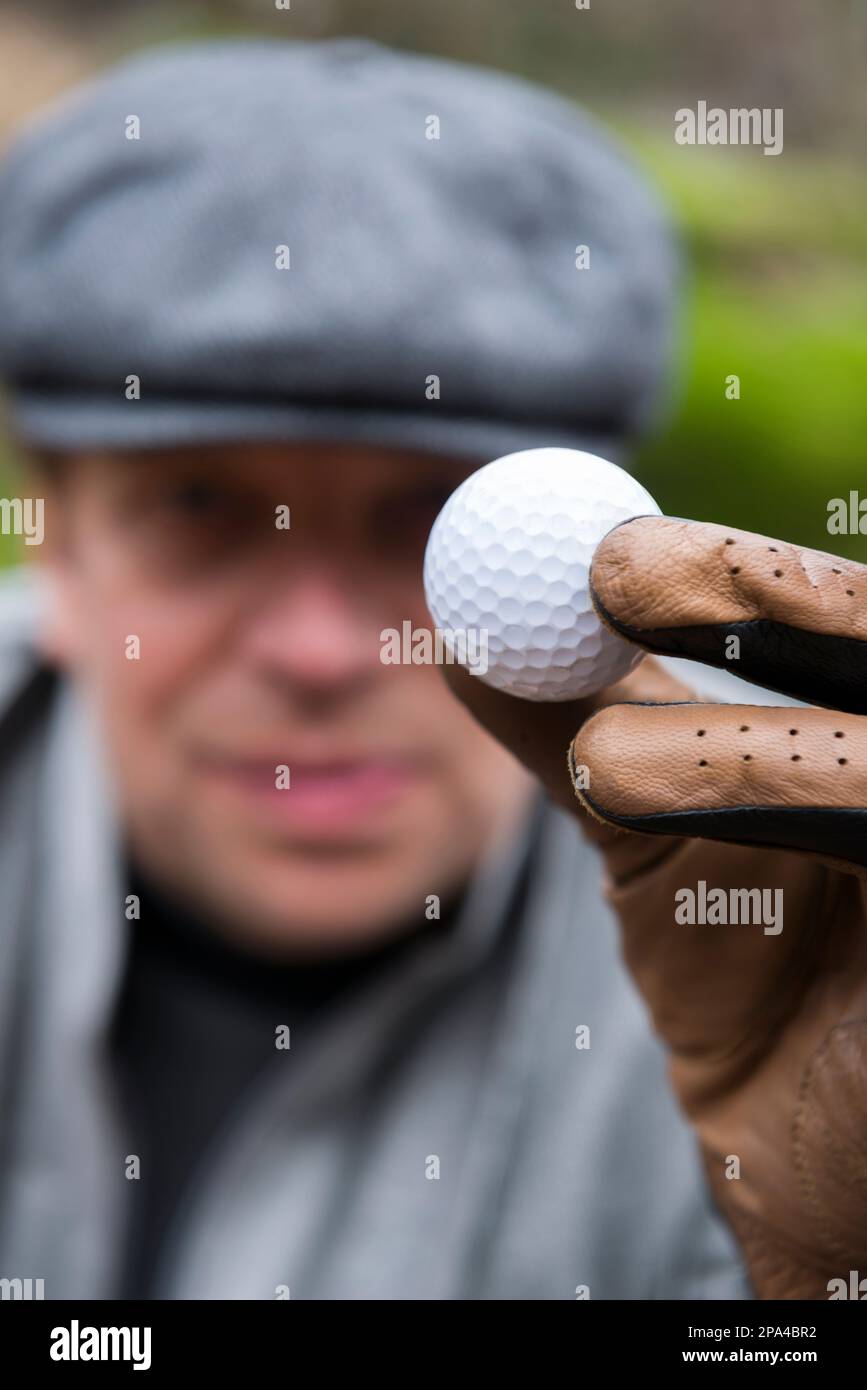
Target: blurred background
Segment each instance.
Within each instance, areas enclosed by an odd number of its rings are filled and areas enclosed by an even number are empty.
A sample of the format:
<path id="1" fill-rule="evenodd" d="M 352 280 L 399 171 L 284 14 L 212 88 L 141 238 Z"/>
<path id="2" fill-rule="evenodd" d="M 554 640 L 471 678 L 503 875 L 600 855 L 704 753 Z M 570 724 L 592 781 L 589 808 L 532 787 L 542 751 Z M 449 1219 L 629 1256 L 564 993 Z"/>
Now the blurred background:
<path id="1" fill-rule="evenodd" d="M 666 512 L 744 526 L 867 561 L 867 536 L 829 536 L 827 501 L 867 485 L 864 463 L 867 434 L 867 63 L 867 0 L 592 0 L 585 11 L 569 0 L 293 0 L 286 11 L 270 0 L 41 0 L 38 5 L 0 0 L 0 149 L 23 118 L 90 73 L 141 47 L 165 41 L 243 33 L 307 39 L 347 34 L 512 71 L 554 88 L 597 114 L 632 152 L 668 201 L 681 230 L 688 265 L 681 372 L 672 411 L 663 429 L 642 450 L 635 468 Z M 680 146 L 674 142 L 674 112 L 701 100 L 718 107 L 783 107 L 785 145 L 780 157 L 765 157 L 760 148 Z M 0 495 L 13 493 L 14 460 L 0 420 Z M 17 541 L 0 534 L 0 564 L 17 559 Z M 740 377 L 740 400 L 726 399 L 726 377 Z"/>

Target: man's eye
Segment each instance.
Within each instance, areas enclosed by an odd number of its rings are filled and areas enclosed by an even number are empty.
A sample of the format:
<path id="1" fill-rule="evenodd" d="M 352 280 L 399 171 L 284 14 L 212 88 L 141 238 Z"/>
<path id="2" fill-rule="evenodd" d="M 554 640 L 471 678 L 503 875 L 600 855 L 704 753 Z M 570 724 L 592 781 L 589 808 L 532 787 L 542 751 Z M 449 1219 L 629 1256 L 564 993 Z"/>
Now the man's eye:
<path id="1" fill-rule="evenodd" d="M 164 497 L 164 504 L 177 515 L 197 519 L 220 515 L 228 509 L 229 500 L 226 494 L 205 481 L 178 485 L 170 490 Z"/>
<path id="2" fill-rule="evenodd" d="M 435 485 L 394 498 L 386 499 L 376 510 L 376 522 L 379 529 L 390 535 L 396 527 L 399 536 L 401 531 L 410 531 L 414 528 L 431 526 L 451 492 L 447 485 Z"/>

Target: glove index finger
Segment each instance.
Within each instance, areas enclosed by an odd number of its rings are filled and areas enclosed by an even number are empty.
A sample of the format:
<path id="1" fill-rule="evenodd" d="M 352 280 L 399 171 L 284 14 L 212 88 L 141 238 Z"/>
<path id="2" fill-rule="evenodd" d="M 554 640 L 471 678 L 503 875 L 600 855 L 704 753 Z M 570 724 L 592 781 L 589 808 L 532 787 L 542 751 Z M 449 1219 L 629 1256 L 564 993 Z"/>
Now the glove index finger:
<path id="1" fill-rule="evenodd" d="M 860 713 L 867 713 L 867 566 L 732 527 L 665 517 L 641 517 L 614 528 L 598 546 L 591 570 L 591 594 L 600 617 L 612 630 L 650 651 L 693 659 L 734 673 L 751 682 L 809 703 Z"/>

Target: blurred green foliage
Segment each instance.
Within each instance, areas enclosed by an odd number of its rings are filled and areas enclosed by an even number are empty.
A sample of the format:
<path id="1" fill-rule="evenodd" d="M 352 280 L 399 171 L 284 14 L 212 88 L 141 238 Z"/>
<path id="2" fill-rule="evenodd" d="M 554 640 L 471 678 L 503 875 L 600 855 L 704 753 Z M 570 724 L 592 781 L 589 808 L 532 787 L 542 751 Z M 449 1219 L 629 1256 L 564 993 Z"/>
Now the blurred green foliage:
<path id="1" fill-rule="evenodd" d="M 723 521 L 867 560 L 867 536 L 828 536 L 828 500 L 860 488 L 867 498 L 867 471 L 864 466 L 867 431 L 867 186 L 855 168 L 803 156 L 766 158 L 757 151 L 683 149 L 634 135 L 633 147 L 669 199 L 682 230 L 690 271 L 686 287 L 681 395 L 667 429 L 640 452 L 636 466 L 666 512 Z M 740 400 L 726 399 L 726 379 L 734 373 L 740 380 Z"/>

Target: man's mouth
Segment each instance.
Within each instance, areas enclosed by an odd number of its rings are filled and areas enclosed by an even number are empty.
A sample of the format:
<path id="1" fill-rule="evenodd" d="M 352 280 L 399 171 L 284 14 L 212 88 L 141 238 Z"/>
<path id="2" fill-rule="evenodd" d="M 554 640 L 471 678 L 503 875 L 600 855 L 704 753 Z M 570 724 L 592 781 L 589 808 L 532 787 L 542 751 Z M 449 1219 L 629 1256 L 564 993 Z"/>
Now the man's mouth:
<path id="1" fill-rule="evenodd" d="M 275 757 L 273 761 L 215 757 L 200 758 L 199 765 L 214 785 L 241 797 L 269 822 L 292 829 L 321 832 L 353 829 L 392 809 L 422 778 L 425 770 L 417 759 L 390 755 L 325 759 L 315 761 Z"/>

